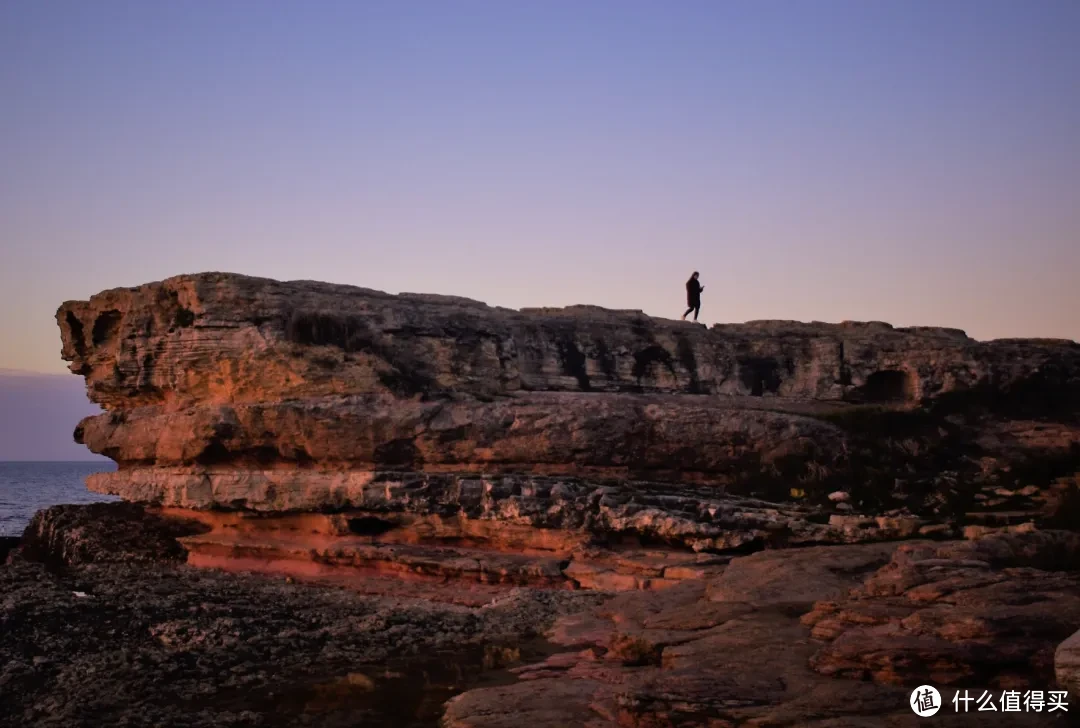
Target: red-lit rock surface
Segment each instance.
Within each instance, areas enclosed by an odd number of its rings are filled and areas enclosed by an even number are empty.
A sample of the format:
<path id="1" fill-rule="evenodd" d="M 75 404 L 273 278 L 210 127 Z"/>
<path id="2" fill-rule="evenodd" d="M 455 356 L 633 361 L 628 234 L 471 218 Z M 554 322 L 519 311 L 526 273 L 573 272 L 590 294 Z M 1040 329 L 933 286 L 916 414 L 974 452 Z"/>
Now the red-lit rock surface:
<path id="1" fill-rule="evenodd" d="M 315 580 L 384 606 L 405 602 L 478 618 L 507 601 L 535 606 L 536 620 L 510 640 L 545 631 L 560 651 L 539 664 L 519 667 L 515 683 L 467 691 L 448 704 L 445 725 L 796 726 L 906 725 L 919 720 L 906 705 L 913 685 L 1053 687 L 1055 649 L 1080 626 L 1074 534 L 1080 519 L 1080 347 L 1071 342 L 1026 340 L 975 342 L 959 331 L 868 323 L 759 322 L 711 327 L 592 307 L 511 311 L 453 297 L 383 293 L 345 286 L 206 274 L 106 292 L 58 310 L 65 357 L 107 412 L 79 423 L 75 438 L 118 462 L 118 471 L 91 477 L 89 487 L 146 505 L 148 541 L 164 554 L 186 551 L 186 565 L 172 567 L 182 582 L 198 567 L 259 572 L 303 584 Z M 59 514 L 37 518 L 33 541 L 60 563 L 78 563 L 67 554 L 98 553 Z M 264 725 L 305 724 L 299 713 L 259 713 Z M 936 717 L 945 725 L 987 725 L 982 715 Z M 1057 659 L 1067 677 L 1072 653 L 1066 645 Z M 468 639 L 483 644 L 485 627 L 474 627 Z M 434 644 L 419 631 L 412 645 Z"/>
<path id="2" fill-rule="evenodd" d="M 558 619 L 550 635 L 568 650 L 537 664 L 516 669 L 520 683 L 465 692 L 449 701 L 444 725 L 453 728 L 510 728 L 517 725 L 666 726 L 916 726 L 922 721 L 907 705 L 912 688 L 925 682 L 938 686 L 947 703 L 933 723 L 952 726 L 1074 724 L 1068 713 L 957 714 L 950 703 L 955 690 L 969 689 L 977 697 L 985 690 L 1054 690 L 1053 647 L 1080 624 L 1080 575 L 1075 570 L 1078 540 L 1074 533 L 1048 532 L 964 542 L 816 547 L 765 552 L 733 560 L 729 565 L 662 592 L 627 592 L 593 610 Z"/>

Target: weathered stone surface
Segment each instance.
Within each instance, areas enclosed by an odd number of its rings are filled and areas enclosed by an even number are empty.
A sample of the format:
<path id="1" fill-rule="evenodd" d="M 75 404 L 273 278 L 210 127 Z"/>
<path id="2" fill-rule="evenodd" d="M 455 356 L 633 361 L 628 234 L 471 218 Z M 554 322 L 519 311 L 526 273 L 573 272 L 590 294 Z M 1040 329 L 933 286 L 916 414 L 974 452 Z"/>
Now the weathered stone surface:
<path id="1" fill-rule="evenodd" d="M 297 728 L 301 726 L 436 726 L 447 698 L 471 685 L 511 679 L 502 667 L 540 658 L 548 650 L 532 641 L 557 615 L 595 605 L 597 596 L 579 591 L 519 590 L 505 594 L 497 603 L 465 607 L 406 597 L 367 596 L 350 589 L 193 568 L 173 563 L 93 563 L 56 571 L 22 560 L 0 569 L 0 724 L 7 728 L 75 728 L 177 726 L 192 728 Z"/>
<path id="2" fill-rule="evenodd" d="M 703 551 L 887 540 L 901 537 L 907 532 L 884 520 L 837 527 L 815 508 L 727 495 L 705 487 L 629 480 L 600 483 L 569 478 L 514 475 L 479 477 L 403 473 L 261 471 L 160 469 L 134 469 L 90 476 L 90 488 L 168 507 L 203 509 L 223 505 L 250 512 L 275 513 L 333 510 L 351 518 L 370 517 L 395 519 L 395 514 L 436 514 L 447 519 L 462 519 L 470 524 L 489 523 L 568 531 L 599 539 L 627 539 Z M 487 528 L 487 537 L 496 538 L 496 528 Z"/>
<path id="3" fill-rule="evenodd" d="M 37 512 L 26 529 L 19 544 L 23 557 L 55 565 L 71 566 L 80 564 L 113 562 L 132 563 L 147 563 L 165 561 L 183 562 L 186 558 L 186 551 L 176 539 L 206 530 L 195 521 L 166 519 L 146 513 L 141 505 L 130 503 L 102 503 L 78 506 L 72 505 L 56 506 Z"/>
<path id="4" fill-rule="evenodd" d="M 274 466 L 311 466 L 341 470 L 403 469 L 432 472 L 523 471 L 618 477 L 654 477 L 725 485 L 747 471 L 767 473 L 782 467 L 785 460 L 817 458 L 823 467 L 834 467 L 843 448 L 844 434 L 839 428 L 814 417 L 733 406 L 729 400 L 701 397 L 547 393 L 504 397 L 487 403 L 464 397 L 435 401 L 397 400 L 387 396 L 328 398 L 262 405 L 208 406 L 170 412 L 148 407 L 85 418 L 75 436 L 95 452 L 141 467 L 189 465 L 263 470 Z M 692 447 L 695 442 L 709 442 L 708 448 Z"/>
<path id="5" fill-rule="evenodd" d="M 1012 340 L 979 344 L 956 330 L 924 328 L 897 329 L 882 323 L 807 324 L 779 321 L 718 326 L 708 330 L 683 322 L 649 318 L 639 312 L 607 310 L 589 306 L 511 311 L 460 298 L 410 294 L 396 296 L 360 288 L 311 282 L 281 282 L 212 272 L 101 293 L 86 302 L 66 302 L 56 314 L 63 338 L 63 352 L 73 371 L 86 375 L 92 399 L 111 409 L 148 405 L 182 408 L 192 404 L 259 402 L 363 393 L 424 394 L 452 391 L 491 395 L 519 391 L 636 391 L 717 394 L 763 394 L 824 399 L 856 398 L 914 400 L 991 384 L 1000 391 L 1045 379 L 1075 386 L 1080 351 L 1073 342 Z"/>
<path id="6" fill-rule="evenodd" d="M 1037 688 L 1054 680 L 1054 649 L 1080 625 L 1080 535 L 1069 531 L 997 536 L 969 542 L 903 544 L 889 563 L 843 600 L 819 603 L 804 619 L 816 638 L 830 641 L 810 662 L 820 672 L 901 684 L 928 677 L 934 685 L 990 685 L 1004 689 L 1019 685 Z"/>
<path id="7" fill-rule="evenodd" d="M 536 623 L 509 631 L 518 637 L 551 627 L 548 636 L 565 651 L 513 670 L 517 681 L 464 692 L 447 704 L 444 726 L 759 726 L 903 726 L 920 724 L 906 702 L 912 685 L 1051 688 L 1056 669 L 1068 680 L 1071 648 L 1059 646 L 1080 624 L 1080 386 L 1080 346 L 1066 341 L 973 341 L 959 331 L 859 323 L 761 322 L 705 327 L 592 307 L 511 311 L 451 297 L 387 294 L 344 286 L 204 274 L 108 292 L 58 310 L 65 356 L 107 413 L 80 422 L 75 438 L 118 462 L 119 470 L 90 478 L 91 489 L 150 505 L 121 519 L 115 548 L 82 526 L 86 518 L 43 516 L 28 552 L 56 556 L 89 584 L 112 573 L 107 550 L 132 561 L 186 554 L 185 575 L 194 566 L 337 584 L 387 610 L 421 603 L 437 635 L 412 622 L 384 622 L 387 643 L 400 626 L 412 647 L 495 639 L 490 615 L 522 608 Z M 138 647 L 171 671 L 195 660 L 201 689 L 229 703 L 211 687 L 201 641 L 254 639 L 257 668 L 239 670 L 245 684 L 270 685 L 258 671 L 300 635 L 301 652 L 371 634 L 325 602 L 304 619 L 327 626 L 318 635 L 270 610 L 266 615 L 286 636 L 227 630 L 184 602 L 149 626 L 156 640 L 185 654 L 175 661 Z M 216 708 L 200 718 L 219 724 L 301 725 L 320 721 L 276 703 L 251 715 Z M 319 694 L 383 691 L 375 676 L 333 674 Z M 986 715 L 937 715 L 941 725 L 987 725 Z M 1009 716 L 1008 725 L 1042 725 L 1065 716 Z M 334 712 L 344 725 L 366 721 L 370 713 Z M 37 672 L 21 664 L 5 673 L 27 683 Z M 36 719 L 51 713 L 20 702 L 18 715 Z M 161 525 L 198 522 L 183 534 Z"/>
<path id="8" fill-rule="evenodd" d="M 1072 695 L 1080 695 L 1080 631 L 1078 631 L 1058 646 L 1055 652 L 1054 659 L 1055 678 L 1057 682 L 1063 689 L 1067 689 Z"/>
<path id="9" fill-rule="evenodd" d="M 1036 571 L 1035 566 L 1075 567 L 1075 534 L 1048 533 L 942 544 L 919 542 L 899 546 L 844 546 L 776 551 L 735 559 L 721 572 L 659 592 L 627 592 L 592 610 L 560 618 L 549 635 L 572 651 L 515 670 L 522 681 L 513 685 L 472 690 L 450 700 L 443 723 L 454 728 L 511 726 L 517 704 L 527 705 L 532 725 L 659 726 L 913 726 L 922 724 L 907 705 L 912 686 L 924 683 L 936 684 L 948 702 L 952 687 L 1055 690 L 1051 665 L 1038 657 L 1062 630 L 1080 623 L 1080 614 L 1071 605 L 1080 594 L 1076 573 Z M 861 644 L 907 670 L 902 679 L 866 680 L 862 673 L 823 669 L 822 656 L 841 641 L 825 623 L 842 612 L 845 634 L 865 629 Z M 872 601 L 865 594 L 892 593 L 915 582 L 939 591 L 964 588 L 954 577 L 977 563 L 1014 591 L 1012 598 L 996 592 L 955 598 L 948 609 L 932 615 L 925 595 L 915 598 L 907 587 L 908 604 Z M 947 726 L 1071 724 L 1069 713 L 957 714 L 949 704 L 933 720 Z M 954 667 L 966 658 L 969 667 L 985 658 L 985 664 L 960 676 Z M 800 621 L 799 615 L 814 598 L 825 598 Z M 560 699 L 559 707 L 543 711 L 544 697 Z M 872 627 L 890 622 L 898 626 L 886 635 Z M 938 630 L 936 638 L 922 635 L 925 630 Z"/>
<path id="10" fill-rule="evenodd" d="M 586 307 L 511 311 L 457 298 L 379 292 L 310 282 L 285 283 L 225 274 L 203 274 L 101 293 L 87 302 L 69 302 L 57 311 L 66 357 L 87 380 L 90 396 L 111 411 L 81 422 L 75 438 L 120 463 L 118 472 L 93 477 L 90 488 L 136 500 L 183 507 L 278 511 L 356 509 L 455 512 L 542 527 L 643 535 L 669 544 L 716 550 L 763 545 L 852 542 L 926 534 L 941 537 L 1005 527 L 1061 525 L 1080 511 L 1080 486 L 1061 480 L 1080 470 L 1080 426 L 1073 403 L 1080 388 L 1080 348 L 1068 341 L 974 342 L 956 330 L 896 329 L 885 324 L 764 322 L 704 328 L 629 312 Z M 732 495 L 791 505 L 746 510 Z"/>
<path id="11" fill-rule="evenodd" d="M 709 600 L 723 602 L 747 602 L 758 605 L 768 605 L 798 610 L 809 607 L 816 601 L 844 594 L 861 575 L 873 572 L 886 563 L 895 549 L 897 544 L 883 544 L 847 547 L 841 550 L 828 547 L 804 548 L 792 551 L 765 551 L 734 560 L 721 577 L 708 585 L 707 594 Z"/>

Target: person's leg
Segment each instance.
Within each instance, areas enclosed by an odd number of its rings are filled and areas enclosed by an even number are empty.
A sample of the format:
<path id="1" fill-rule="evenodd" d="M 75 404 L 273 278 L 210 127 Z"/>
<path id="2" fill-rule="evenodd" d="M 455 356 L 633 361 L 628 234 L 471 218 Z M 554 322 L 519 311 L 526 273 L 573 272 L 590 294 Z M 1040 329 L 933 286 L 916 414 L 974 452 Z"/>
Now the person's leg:
<path id="1" fill-rule="evenodd" d="M 692 319 L 696 322 L 698 318 L 698 316 L 700 309 L 700 304 L 696 305 L 698 306 L 693 307 L 694 315 L 694 319 Z"/>
<path id="2" fill-rule="evenodd" d="M 695 310 L 694 306 L 690 306 L 684 313 L 682 316 L 682 320 L 685 320 L 687 316 L 690 312 Z"/>

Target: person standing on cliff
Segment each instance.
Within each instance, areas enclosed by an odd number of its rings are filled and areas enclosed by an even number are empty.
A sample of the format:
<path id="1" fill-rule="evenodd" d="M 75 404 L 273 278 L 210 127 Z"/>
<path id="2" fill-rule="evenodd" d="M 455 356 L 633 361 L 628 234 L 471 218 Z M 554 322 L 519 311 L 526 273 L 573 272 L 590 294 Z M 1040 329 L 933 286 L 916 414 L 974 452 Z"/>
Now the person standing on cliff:
<path id="1" fill-rule="evenodd" d="M 688 308 L 682 316 L 682 320 L 686 320 L 687 315 L 692 311 L 694 312 L 694 320 L 696 323 L 701 304 L 700 294 L 705 289 L 699 282 L 699 272 L 695 271 L 686 283 L 687 300 Z"/>

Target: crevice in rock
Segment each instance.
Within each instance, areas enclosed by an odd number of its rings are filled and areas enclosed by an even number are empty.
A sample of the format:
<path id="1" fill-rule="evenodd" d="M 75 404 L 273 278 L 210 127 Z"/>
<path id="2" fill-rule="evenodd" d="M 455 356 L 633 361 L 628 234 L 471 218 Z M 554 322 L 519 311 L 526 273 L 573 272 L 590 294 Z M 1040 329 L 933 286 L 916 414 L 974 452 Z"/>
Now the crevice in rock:
<path id="1" fill-rule="evenodd" d="M 916 395 L 916 384 L 913 376 L 908 372 L 897 370 L 882 370 L 873 373 L 867 378 L 865 384 L 849 392 L 849 398 L 858 401 L 877 404 L 894 403 L 903 403 L 913 401 Z"/>
<path id="2" fill-rule="evenodd" d="M 766 393 L 776 394 L 781 384 L 781 379 L 779 375 L 779 364 L 776 359 L 769 357 L 743 357 L 738 360 L 739 375 L 741 383 L 751 396 L 762 396 Z"/>
<path id="3" fill-rule="evenodd" d="M 698 373 L 698 367 L 696 358 L 693 347 L 685 335 L 680 334 L 677 338 L 677 352 L 680 363 L 687 372 L 689 377 L 689 393 L 696 394 L 703 393 Z"/>
<path id="4" fill-rule="evenodd" d="M 116 310 L 109 310 L 99 315 L 96 319 L 92 329 L 92 342 L 94 346 L 99 346 L 105 342 L 113 336 L 118 328 L 122 319 L 122 314 Z"/>
<path id="5" fill-rule="evenodd" d="M 409 438 L 398 438 L 385 443 L 375 448 L 373 458 L 376 465 L 392 467 L 417 467 L 423 464 L 423 459 L 413 439 Z"/>
<path id="6" fill-rule="evenodd" d="M 644 378 L 653 376 L 653 370 L 656 365 L 663 365 L 674 378 L 676 375 L 672 358 L 670 353 L 662 347 L 654 344 L 634 354 L 635 362 L 631 374 L 639 381 Z"/>
<path id="7" fill-rule="evenodd" d="M 838 346 L 839 369 L 837 383 L 843 386 L 850 386 L 852 382 L 851 372 L 845 358 L 845 350 L 844 341 L 839 341 Z"/>
<path id="8" fill-rule="evenodd" d="M 174 320 L 175 325 L 182 328 L 189 327 L 193 325 L 196 317 L 192 311 L 183 307 L 177 308 L 177 311 Z"/>
<path id="9" fill-rule="evenodd" d="M 78 356 L 81 357 L 86 357 L 86 345 L 84 333 L 84 328 L 80 320 L 69 310 L 65 316 L 65 320 L 71 334 L 72 342 Z"/>
<path id="10" fill-rule="evenodd" d="M 380 536 L 394 529 L 401 528 L 399 524 L 387 520 L 369 516 L 354 518 L 347 519 L 347 526 L 350 534 L 361 536 Z"/>
<path id="11" fill-rule="evenodd" d="M 581 391 L 592 391 L 591 383 L 586 369 L 587 357 L 580 350 L 571 337 L 557 339 L 556 345 L 563 373 L 574 377 L 577 381 Z"/>
<path id="12" fill-rule="evenodd" d="M 598 365 L 605 376 L 614 381 L 618 379 L 617 364 L 614 356 L 604 340 L 602 339 L 596 339 L 595 344 Z"/>
<path id="13" fill-rule="evenodd" d="M 215 438 L 211 440 L 195 458 L 197 464 L 205 466 L 225 464 L 235 457 L 228 449 L 220 439 Z"/>
<path id="14" fill-rule="evenodd" d="M 294 343 L 309 346 L 334 346 L 348 352 L 370 350 L 374 343 L 374 335 L 365 319 L 321 312 L 295 311 L 286 325 L 286 339 Z"/>

